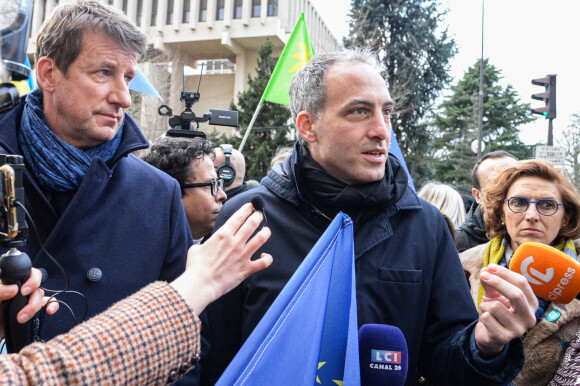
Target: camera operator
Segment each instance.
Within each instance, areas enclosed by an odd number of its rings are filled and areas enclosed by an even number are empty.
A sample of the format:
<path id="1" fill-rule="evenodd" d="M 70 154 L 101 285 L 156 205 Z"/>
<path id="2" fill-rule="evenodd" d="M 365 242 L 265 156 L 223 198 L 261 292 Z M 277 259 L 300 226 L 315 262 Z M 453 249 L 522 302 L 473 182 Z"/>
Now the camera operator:
<path id="1" fill-rule="evenodd" d="M 29 255 L 35 267 L 43 271 L 43 288 L 61 290 L 65 285 L 65 275 L 71 289 L 83 295 L 59 294 L 57 298 L 68 303 L 75 315 L 96 315 L 116 302 L 157 280 L 170 281 L 176 279 L 185 269 L 187 251 L 193 243 L 181 201 L 179 186 L 173 179 L 132 155 L 133 151 L 148 148 L 148 143 L 132 118 L 125 113 L 131 102 L 128 85 L 137 72 L 137 59 L 147 51 L 147 37 L 122 12 L 96 0 L 61 1 L 43 25 L 37 37 L 35 56 L 38 88 L 23 98 L 19 104 L 0 115 L 0 154 L 13 154 L 25 156 L 24 186 L 26 207 L 39 231 L 40 242 L 62 267 L 66 275 L 61 273 L 48 258 L 35 238 L 31 237 L 21 250 Z M 40 338 L 49 339 L 72 328 L 77 321 L 65 310 L 42 320 Z"/>
<path id="2" fill-rule="evenodd" d="M 197 317 L 209 303 L 229 291 L 250 275 L 267 267 L 272 263 L 272 256 L 263 253 L 260 259 L 252 261 L 250 257 L 270 236 L 269 228 L 262 228 L 254 237 L 250 238 L 262 221 L 262 214 L 253 211 L 249 203 L 235 213 L 224 226 L 202 245 L 190 247 L 187 257 L 187 270 L 170 284 L 158 282 L 149 285 L 137 293 L 119 302 L 106 311 L 45 344 L 35 343 L 24 348 L 20 353 L 0 356 L 0 381 L 12 384 L 26 384 L 30 381 L 47 384 L 162 384 L 175 381 L 199 361 L 199 335 L 200 323 Z M 0 302 L 15 293 L 15 287 L 0 285 Z M 33 270 L 33 277 L 28 284 L 38 292 L 39 270 Z M 37 309 L 41 295 L 30 297 L 30 307 Z"/>

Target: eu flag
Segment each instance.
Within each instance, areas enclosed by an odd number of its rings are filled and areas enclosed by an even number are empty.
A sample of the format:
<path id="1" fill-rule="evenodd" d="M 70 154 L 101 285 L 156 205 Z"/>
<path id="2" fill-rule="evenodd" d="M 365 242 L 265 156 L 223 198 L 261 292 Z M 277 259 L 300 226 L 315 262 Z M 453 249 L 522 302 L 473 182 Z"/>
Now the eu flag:
<path id="1" fill-rule="evenodd" d="M 266 313 L 218 381 L 217 385 L 317 385 L 360 385 L 360 375 L 358 353 L 358 338 L 352 221 L 346 214 L 339 213 L 315 245 Z"/>

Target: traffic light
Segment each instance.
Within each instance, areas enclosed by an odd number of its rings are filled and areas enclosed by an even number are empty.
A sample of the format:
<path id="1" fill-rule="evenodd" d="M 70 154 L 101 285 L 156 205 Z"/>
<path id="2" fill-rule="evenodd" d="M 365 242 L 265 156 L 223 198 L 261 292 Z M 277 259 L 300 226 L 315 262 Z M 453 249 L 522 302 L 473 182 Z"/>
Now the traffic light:
<path id="1" fill-rule="evenodd" d="M 547 119 L 552 119 L 556 118 L 556 75 L 548 75 L 544 78 L 532 79 L 532 84 L 534 85 L 545 86 L 545 91 L 541 93 L 533 94 L 532 99 L 545 101 L 545 107 L 533 108 L 531 109 L 532 113 L 542 115 Z"/>

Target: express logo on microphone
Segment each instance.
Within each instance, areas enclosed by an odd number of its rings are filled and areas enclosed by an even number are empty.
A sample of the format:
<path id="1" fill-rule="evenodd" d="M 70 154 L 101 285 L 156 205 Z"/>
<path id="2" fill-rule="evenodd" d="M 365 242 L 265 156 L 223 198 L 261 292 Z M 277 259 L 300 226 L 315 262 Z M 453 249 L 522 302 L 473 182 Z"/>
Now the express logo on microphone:
<path id="1" fill-rule="evenodd" d="M 555 248 L 543 244 L 532 242 L 526 242 L 519 246 L 514 254 L 510 263 L 510 269 L 515 272 L 521 273 L 527 280 L 535 294 L 545 299 L 562 303 L 568 303 L 573 300 L 580 290 L 580 280 L 576 277 L 576 273 L 580 271 L 580 265 L 569 256 Z"/>
<path id="2" fill-rule="evenodd" d="M 536 285 L 540 285 L 547 284 L 553 279 L 554 273 L 554 268 L 548 268 L 544 274 L 533 268 L 528 269 L 530 264 L 534 262 L 533 256 L 529 256 L 523 260 L 520 267 L 521 273 L 529 282 Z"/>

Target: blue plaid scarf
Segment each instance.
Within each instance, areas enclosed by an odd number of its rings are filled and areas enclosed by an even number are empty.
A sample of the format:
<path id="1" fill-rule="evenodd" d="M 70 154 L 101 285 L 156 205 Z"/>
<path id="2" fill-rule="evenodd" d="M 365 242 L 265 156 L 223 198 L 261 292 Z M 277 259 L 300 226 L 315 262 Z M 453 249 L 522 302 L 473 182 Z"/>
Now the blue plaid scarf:
<path id="1" fill-rule="evenodd" d="M 43 188 L 53 192 L 68 192 L 76 190 L 82 181 L 93 160 L 98 157 L 107 162 L 113 157 L 120 145 L 124 123 L 112 140 L 86 150 L 81 150 L 66 143 L 55 134 L 49 126 L 42 108 L 42 94 L 40 90 L 36 89 L 28 95 L 23 112 L 19 136 L 20 145 L 27 164 Z"/>

